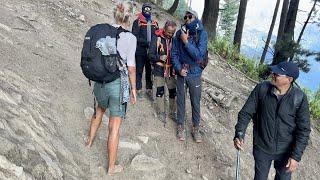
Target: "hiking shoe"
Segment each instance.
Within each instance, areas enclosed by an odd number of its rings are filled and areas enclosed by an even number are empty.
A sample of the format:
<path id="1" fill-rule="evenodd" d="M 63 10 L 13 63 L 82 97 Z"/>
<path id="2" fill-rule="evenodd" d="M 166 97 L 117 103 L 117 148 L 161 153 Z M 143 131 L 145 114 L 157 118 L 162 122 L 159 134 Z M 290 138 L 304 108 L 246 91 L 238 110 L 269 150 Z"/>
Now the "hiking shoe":
<path id="1" fill-rule="evenodd" d="M 193 127 L 192 134 L 193 138 L 195 142 L 200 143 L 203 141 L 202 138 L 202 136 L 200 132 L 199 127 Z"/>
<path id="2" fill-rule="evenodd" d="M 147 99 L 148 97 L 152 102 L 153 100 L 153 94 L 152 89 L 147 89 L 146 92 Z"/>
<path id="3" fill-rule="evenodd" d="M 157 117 L 160 121 L 165 123 L 166 121 L 166 117 L 165 113 L 161 112 L 159 112 L 158 114 L 157 112 Z"/>
<path id="4" fill-rule="evenodd" d="M 143 98 L 143 94 L 142 90 L 137 90 L 137 97 L 138 99 L 142 99 Z"/>
<path id="5" fill-rule="evenodd" d="M 177 136 L 180 141 L 184 141 L 186 138 L 185 130 L 183 126 L 182 125 L 178 125 L 177 130 Z"/>

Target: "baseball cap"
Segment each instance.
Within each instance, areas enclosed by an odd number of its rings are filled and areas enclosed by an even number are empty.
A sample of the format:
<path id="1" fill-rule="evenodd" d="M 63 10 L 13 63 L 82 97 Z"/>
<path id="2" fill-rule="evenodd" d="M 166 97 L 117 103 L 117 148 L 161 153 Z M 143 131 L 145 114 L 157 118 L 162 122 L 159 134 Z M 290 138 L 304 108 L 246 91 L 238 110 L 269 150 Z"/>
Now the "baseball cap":
<path id="1" fill-rule="evenodd" d="M 296 79 L 299 77 L 299 70 L 298 66 L 294 63 L 290 62 L 280 62 L 280 63 L 276 65 L 270 66 L 269 67 L 272 72 L 276 74 L 285 75 L 293 78 Z"/>
<path id="2" fill-rule="evenodd" d="M 198 18 L 198 13 L 195 11 L 191 9 L 186 10 L 186 13 L 189 13 L 193 15 L 197 18 Z"/>

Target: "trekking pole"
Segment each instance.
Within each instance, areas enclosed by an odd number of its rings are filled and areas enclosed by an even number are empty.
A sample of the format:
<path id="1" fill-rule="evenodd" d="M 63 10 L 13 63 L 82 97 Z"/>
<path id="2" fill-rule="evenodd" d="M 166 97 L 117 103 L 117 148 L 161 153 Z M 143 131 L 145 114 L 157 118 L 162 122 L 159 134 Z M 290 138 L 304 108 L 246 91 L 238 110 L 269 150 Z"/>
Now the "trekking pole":
<path id="1" fill-rule="evenodd" d="M 188 142 L 187 137 L 188 133 L 187 132 L 187 112 L 186 103 L 187 91 L 186 78 L 184 75 L 184 89 L 185 91 L 184 96 L 185 110 L 185 115 L 184 124 L 185 128 L 184 126 L 185 130 L 185 142 L 186 150 L 188 146 L 187 145 L 187 140 Z"/>
<path id="2" fill-rule="evenodd" d="M 240 180 L 240 149 L 238 149 L 237 152 L 237 157 L 236 172 L 236 180 Z"/>
<path id="3" fill-rule="evenodd" d="M 164 101 L 164 123 L 163 121 L 164 125 L 164 129 L 166 127 L 167 119 L 167 114 L 166 101 L 166 97 L 167 93 L 166 89 L 167 89 L 165 84 L 164 93 L 163 99 Z"/>
<path id="4" fill-rule="evenodd" d="M 184 78 L 184 88 L 185 92 L 184 95 L 185 111 L 185 118 L 184 122 L 185 130 L 185 144 L 187 150 L 187 134 L 188 136 L 187 129 L 188 129 L 187 126 L 187 110 L 186 106 L 187 92 L 186 76 L 182 77 Z M 183 69 L 188 69 L 188 65 L 187 64 L 183 64 Z"/>

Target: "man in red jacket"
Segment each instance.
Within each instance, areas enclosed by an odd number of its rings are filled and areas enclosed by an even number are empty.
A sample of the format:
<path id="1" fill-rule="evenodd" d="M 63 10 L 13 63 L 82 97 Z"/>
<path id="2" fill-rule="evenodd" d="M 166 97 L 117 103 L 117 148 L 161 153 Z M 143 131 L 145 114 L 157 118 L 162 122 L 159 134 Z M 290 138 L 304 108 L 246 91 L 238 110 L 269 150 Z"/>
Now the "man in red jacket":
<path id="1" fill-rule="evenodd" d="M 169 105 L 170 115 L 172 119 L 176 120 L 176 104 L 175 100 L 176 94 L 176 82 L 174 69 L 171 63 L 171 53 L 172 39 L 174 34 L 176 30 L 176 23 L 172 21 L 167 21 L 163 29 L 160 29 L 155 32 L 156 36 L 155 35 L 156 40 L 153 40 L 150 46 L 150 49 L 148 54 L 150 59 L 153 66 L 154 84 L 156 88 L 156 108 L 157 116 L 160 120 L 165 122 L 166 118 L 165 104 L 165 100 L 164 96 L 165 92 L 165 86 L 166 84 L 169 92 Z"/>

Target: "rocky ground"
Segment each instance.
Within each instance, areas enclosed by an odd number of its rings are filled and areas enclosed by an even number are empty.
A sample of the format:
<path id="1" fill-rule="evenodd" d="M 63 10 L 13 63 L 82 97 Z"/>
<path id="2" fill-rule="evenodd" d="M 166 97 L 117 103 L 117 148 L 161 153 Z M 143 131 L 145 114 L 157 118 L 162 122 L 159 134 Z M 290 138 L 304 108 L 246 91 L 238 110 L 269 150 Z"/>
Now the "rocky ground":
<path id="1" fill-rule="evenodd" d="M 237 114 L 255 83 L 249 80 L 217 56 L 212 55 L 203 76 L 202 123 L 202 132 L 205 138 L 205 142 L 201 144 L 195 144 L 189 134 L 186 142 L 178 142 L 175 137 L 175 123 L 169 119 L 165 126 L 153 116 L 152 103 L 146 98 L 141 99 L 137 104 L 128 108 L 127 119 L 123 121 L 121 129 L 121 138 L 118 161 L 125 169 L 124 173 L 112 177 L 106 176 L 106 151 L 107 115 L 105 118 L 92 148 L 88 149 L 84 147 L 83 139 L 87 132 L 92 111 L 93 100 L 92 91 L 82 73 L 79 64 L 83 37 L 88 28 L 97 23 L 112 22 L 111 17 L 113 2 L 108 0 L 67 0 L 63 1 L 45 0 L 1 0 L 0 5 L 0 52 L 1 56 L 0 81 L 0 179 L 145 179 L 234 179 L 235 174 L 236 152 L 233 147 L 232 140 Z M 319 179 L 320 159 L 318 155 L 320 142 L 320 135 L 318 131 L 312 130 L 310 142 L 298 170 L 294 175 L 294 179 Z M 251 150 L 251 133 L 249 129 L 245 146 L 245 150 L 241 155 L 241 173 L 242 179 L 253 179 L 253 160 Z M 172 18 L 163 12 L 158 11 L 160 26 L 167 19 Z M 190 107 L 188 107 L 188 124 L 191 117 Z M 270 171 L 270 180 L 275 172 Z M 188 126 L 188 133 L 192 129 Z"/>

